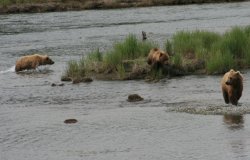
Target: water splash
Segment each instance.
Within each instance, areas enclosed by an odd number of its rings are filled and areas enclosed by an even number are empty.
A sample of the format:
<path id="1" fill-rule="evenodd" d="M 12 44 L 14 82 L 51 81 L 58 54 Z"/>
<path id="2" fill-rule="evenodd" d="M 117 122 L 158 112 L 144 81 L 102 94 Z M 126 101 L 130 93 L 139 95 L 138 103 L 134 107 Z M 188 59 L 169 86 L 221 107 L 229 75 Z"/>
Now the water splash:
<path id="1" fill-rule="evenodd" d="M 15 66 L 12 66 L 12 67 L 6 70 L 2 71 L 0 71 L 0 75 L 1 74 L 12 72 L 15 72 Z"/>

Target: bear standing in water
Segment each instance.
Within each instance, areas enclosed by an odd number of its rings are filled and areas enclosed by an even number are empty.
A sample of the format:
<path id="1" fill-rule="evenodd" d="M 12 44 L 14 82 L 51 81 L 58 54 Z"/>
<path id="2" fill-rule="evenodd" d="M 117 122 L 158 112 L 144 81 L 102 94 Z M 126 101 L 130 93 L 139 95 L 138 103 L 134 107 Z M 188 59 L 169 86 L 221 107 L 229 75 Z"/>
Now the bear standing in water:
<path id="1" fill-rule="evenodd" d="M 35 69 L 39 66 L 41 65 L 45 65 L 49 64 L 50 65 L 54 64 L 54 60 L 53 62 L 47 55 L 43 55 L 36 54 L 32 55 L 24 56 L 20 58 L 16 61 L 15 70 L 17 72 L 28 69 Z"/>
<path id="2" fill-rule="evenodd" d="M 226 104 L 230 103 L 234 105 L 237 105 L 238 103 L 238 101 L 242 95 L 243 87 L 243 78 L 239 71 L 237 71 L 237 72 L 232 69 L 224 75 L 221 81 L 221 85 L 224 99 Z"/>

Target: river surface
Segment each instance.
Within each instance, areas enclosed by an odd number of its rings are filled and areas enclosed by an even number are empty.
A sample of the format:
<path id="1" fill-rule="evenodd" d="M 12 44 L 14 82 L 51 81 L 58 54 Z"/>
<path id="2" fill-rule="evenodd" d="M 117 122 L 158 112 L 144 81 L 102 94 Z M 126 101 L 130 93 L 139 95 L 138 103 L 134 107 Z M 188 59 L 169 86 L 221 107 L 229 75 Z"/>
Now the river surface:
<path id="1" fill-rule="evenodd" d="M 157 83 L 148 83 L 144 81 L 94 81 L 88 84 L 83 83 L 78 85 L 67 83 L 63 86 L 52 87 L 51 83 L 61 83 L 60 78 L 69 60 L 78 59 L 92 50 L 98 48 L 105 50 L 111 47 L 113 43 L 122 40 L 130 33 L 136 34 L 140 39 L 142 29 L 148 33 L 148 38 L 162 45 L 169 38 L 177 31 L 203 29 L 222 33 L 234 26 L 243 26 L 250 25 L 250 2 L 243 2 L 239 3 L 230 3 L 195 5 L 140 8 L 108 10 L 91 10 L 87 11 L 0 15 L 0 160 L 136 160 L 246 160 L 250 160 L 250 116 L 246 113 L 250 113 L 250 71 L 243 71 L 244 81 L 244 90 L 239 106 L 225 105 L 220 88 L 220 82 L 221 76 L 189 76 L 178 78 L 165 79 Z M 38 70 L 20 74 L 16 74 L 13 67 L 18 57 L 35 52 L 47 54 L 56 62 L 53 66 L 42 67 Z M 137 93 L 143 97 L 145 101 L 133 103 L 127 102 L 127 95 Z M 79 121 L 75 124 L 64 124 L 64 119 L 74 118 Z"/>

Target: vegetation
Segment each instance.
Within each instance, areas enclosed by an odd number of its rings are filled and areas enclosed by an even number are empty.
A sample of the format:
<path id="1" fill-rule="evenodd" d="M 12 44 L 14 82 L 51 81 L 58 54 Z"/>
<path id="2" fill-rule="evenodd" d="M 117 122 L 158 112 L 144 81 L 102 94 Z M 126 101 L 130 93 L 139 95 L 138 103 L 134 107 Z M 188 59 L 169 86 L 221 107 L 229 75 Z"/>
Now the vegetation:
<path id="1" fill-rule="evenodd" d="M 90 75 L 93 73 L 98 74 L 111 74 L 113 77 L 110 79 L 125 79 L 128 75 L 130 73 L 134 71 L 143 72 L 143 68 L 145 68 L 146 64 L 146 58 L 151 48 L 157 47 L 157 45 L 152 42 L 146 41 L 148 42 L 139 41 L 135 35 L 129 34 L 124 41 L 116 43 L 111 50 L 104 53 L 100 52 L 98 49 L 90 53 L 85 57 L 78 62 L 74 61 L 70 61 L 66 70 L 64 76 L 73 77 L 79 73 L 83 73 L 79 67 L 82 67 L 85 73 L 81 76 Z"/>
<path id="2" fill-rule="evenodd" d="M 84 60 L 83 58 L 78 61 L 80 62 L 78 62 L 74 60 L 69 61 L 65 72 L 64 75 L 64 77 L 68 77 L 72 80 L 77 80 L 83 78 L 81 77 L 85 77 L 86 74 L 85 69 Z"/>
<path id="3" fill-rule="evenodd" d="M 248 68 L 250 65 L 250 26 L 246 27 L 235 27 L 223 34 L 205 31 L 181 31 L 174 34 L 171 40 L 167 40 L 165 44 L 165 49 L 170 55 L 171 64 L 170 65 L 170 69 L 177 68 L 183 71 L 187 74 L 201 73 L 206 74 L 213 74 L 224 73 L 232 68 L 237 69 Z M 169 67 L 164 70 L 164 68 L 158 70 L 152 69 L 146 62 L 146 58 L 151 48 L 158 47 L 158 46 L 152 42 L 148 41 L 139 41 L 136 36 L 131 34 L 123 41 L 115 44 L 111 50 L 103 53 L 98 49 L 90 53 L 78 62 L 74 61 L 70 61 L 64 75 L 73 78 L 83 77 L 87 75 L 95 74 L 111 75 L 113 79 L 132 79 L 127 76 L 133 75 L 137 75 L 132 78 L 139 78 L 160 79 L 169 74 Z"/>
<path id="4" fill-rule="evenodd" d="M 232 68 L 238 69 L 243 68 L 248 68 L 250 64 L 250 26 L 247 27 L 235 27 L 225 33 L 221 35 L 217 33 L 205 31 L 185 31 L 177 32 L 172 38 L 171 42 L 166 43 L 166 48 L 173 45 L 174 54 L 172 58 L 172 62 L 178 66 L 185 68 L 186 64 L 192 60 L 192 64 L 194 61 L 199 62 L 203 61 L 204 66 L 199 66 L 198 69 L 204 69 L 205 72 L 210 74 L 219 73 L 223 73 Z"/>

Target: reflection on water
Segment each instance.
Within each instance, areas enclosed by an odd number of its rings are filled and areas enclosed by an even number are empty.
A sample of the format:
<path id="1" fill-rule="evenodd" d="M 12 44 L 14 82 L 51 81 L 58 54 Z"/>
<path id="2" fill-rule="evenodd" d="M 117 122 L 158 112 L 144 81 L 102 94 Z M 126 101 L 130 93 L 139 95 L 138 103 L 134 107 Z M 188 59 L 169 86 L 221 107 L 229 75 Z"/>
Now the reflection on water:
<path id="1" fill-rule="evenodd" d="M 241 133 L 244 133 L 244 127 L 245 119 L 243 114 L 236 114 L 231 113 L 227 114 L 224 114 L 223 117 L 223 122 L 229 132 L 226 139 L 230 149 L 232 156 L 231 158 L 243 160 L 248 160 L 249 158 L 248 152 L 247 149 L 248 149 L 247 138 Z"/>
<path id="2" fill-rule="evenodd" d="M 230 129 L 240 129 L 244 127 L 244 118 L 242 114 L 225 114 L 223 117 L 223 121 L 227 126 Z"/>

